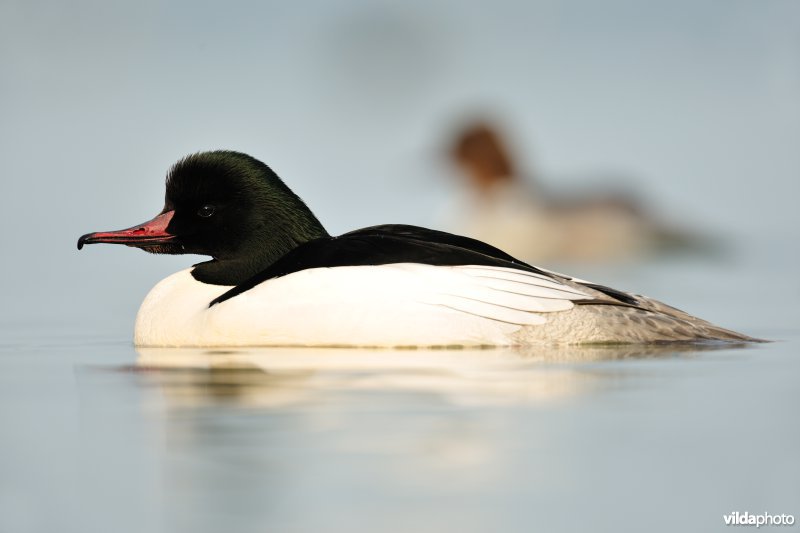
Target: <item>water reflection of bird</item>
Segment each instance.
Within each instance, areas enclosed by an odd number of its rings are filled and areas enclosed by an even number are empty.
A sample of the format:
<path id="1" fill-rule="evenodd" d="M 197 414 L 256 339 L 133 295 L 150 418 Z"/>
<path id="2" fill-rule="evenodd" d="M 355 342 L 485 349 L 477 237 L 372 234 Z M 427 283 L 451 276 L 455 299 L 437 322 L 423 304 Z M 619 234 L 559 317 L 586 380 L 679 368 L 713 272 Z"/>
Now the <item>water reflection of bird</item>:
<path id="1" fill-rule="evenodd" d="M 157 253 L 209 255 L 212 259 L 167 277 L 148 294 L 136 319 L 135 344 L 151 346 L 314 345 L 400 346 L 467 345 L 520 345 L 542 343 L 638 342 L 705 340 L 743 341 L 751 338 L 716 326 L 654 300 L 533 267 L 484 242 L 452 234 L 407 225 L 385 225 L 358 230 L 336 237 L 330 236 L 306 205 L 262 162 L 239 152 L 219 151 L 191 155 L 175 165 L 168 176 L 165 208 L 153 220 L 124 230 L 83 235 L 77 244 L 118 243 Z"/>
<path id="2" fill-rule="evenodd" d="M 461 170 L 467 184 L 467 194 L 450 216 L 452 226 L 467 235 L 491 243 L 526 261 L 592 261 L 597 262 L 616 261 L 639 257 L 655 252 L 690 248 L 702 245 L 700 239 L 684 231 L 671 228 L 647 214 L 640 204 L 630 194 L 588 194 L 566 197 L 554 196 L 537 184 L 522 179 L 507 146 L 496 129 L 485 123 L 475 123 L 460 133 L 451 149 L 451 156 Z"/>
<path id="3" fill-rule="evenodd" d="M 355 394 L 360 405 L 363 398 L 357 394 L 369 391 L 380 393 L 433 394 L 453 404 L 521 403 L 555 401 L 601 388 L 625 376 L 625 371 L 588 372 L 580 365 L 585 362 L 639 358 L 671 357 L 696 354 L 702 350 L 721 349 L 722 345 L 656 345 L 512 347 L 508 348 L 443 350 L 439 349 L 398 350 L 384 349 L 372 350 L 337 348 L 230 348 L 223 351 L 198 348 L 138 348 L 137 368 L 146 372 L 144 379 L 159 384 L 175 404 L 228 403 L 271 408 L 313 403 L 327 403 L 332 395 L 340 401 L 343 393 Z"/>

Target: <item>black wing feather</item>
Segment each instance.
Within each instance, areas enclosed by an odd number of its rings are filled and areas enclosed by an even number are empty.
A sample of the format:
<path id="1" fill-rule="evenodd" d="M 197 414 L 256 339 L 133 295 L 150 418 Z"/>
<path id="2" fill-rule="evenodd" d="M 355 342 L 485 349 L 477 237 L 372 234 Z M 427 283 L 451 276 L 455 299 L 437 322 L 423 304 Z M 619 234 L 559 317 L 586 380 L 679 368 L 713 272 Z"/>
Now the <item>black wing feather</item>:
<path id="1" fill-rule="evenodd" d="M 379 225 L 350 232 L 337 237 L 326 237 L 310 241 L 300 245 L 282 257 L 266 269 L 213 300 L 209 306 L 225 301 L 249 290 L 267 280 L 283 276 L 306 269 L 351 266 L 361 266 L 403 263 L 415 263 L 445 266 L 473 265 L 502 267 L 535 273 L 559 281 L 567 278 L 537 268 L 517 259 L 497 248 L 478 240 L 445 232 L 409 225 Z M 617 301 L 618 305 L 638 307 L 639 303 L 632 295 L 600 285 L 583 282 L 576 282 L 603 293 Z M 598 303 L 592 300 L 574 302 L 581 304 Z M 602 303 L 614 305 L 614 300 Z"/>

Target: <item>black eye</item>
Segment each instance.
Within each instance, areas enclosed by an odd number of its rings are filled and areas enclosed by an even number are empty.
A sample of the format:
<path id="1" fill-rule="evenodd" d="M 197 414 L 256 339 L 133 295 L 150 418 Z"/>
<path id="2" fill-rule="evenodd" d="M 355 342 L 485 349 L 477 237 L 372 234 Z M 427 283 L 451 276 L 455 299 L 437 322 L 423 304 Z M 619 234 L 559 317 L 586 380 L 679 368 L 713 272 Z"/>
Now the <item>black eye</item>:
<path id="1" fill-rule="evenodd" d="M 205 205 L 204 205 L 199 209 L 197 213 L 199 217 L 207 218 L 211 216 L 215 213 L 215 208 L 213 205 L 207 204 Z"/>

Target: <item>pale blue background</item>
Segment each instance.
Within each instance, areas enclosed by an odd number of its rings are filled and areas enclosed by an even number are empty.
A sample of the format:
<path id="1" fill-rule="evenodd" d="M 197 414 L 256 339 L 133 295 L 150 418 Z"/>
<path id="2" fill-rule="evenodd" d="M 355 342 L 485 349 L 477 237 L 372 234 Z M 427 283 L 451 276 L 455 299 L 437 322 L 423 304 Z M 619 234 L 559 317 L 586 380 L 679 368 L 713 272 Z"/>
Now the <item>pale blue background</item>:
<path id="1" fill-rule="evenodd" d="M 18 532 L 343 531 L 726 531 L 721 516 L 734 511 L 800 514 L 800 428 L 796 425 L 800 368 L 800 213 L 800 3 L 794 0 L 393 2 L 58 2 L 0 1 L 0 280 L 0 531 Z M 670 351 L 626 357 L 614 350 L 599 359 L 576 348 L 568 359 L 555 350 L 414 353 L 324 351 L 294 361 L 292 350 L 245 354 L 232 371 L 224 365 L 230 354 L 140 354 L 130 345 L 135 311 L 152 284 L 198 258 L 153 256 L 125 247 L 92 246 L 79 253 L 75 241 L 84 232 L 128 227 L 161 210 L 165 170 L 179 157 L 198 150 L 232 147 L 267 161 L 308 203 L 333 234 L 384 221 L 433 225 L 456 185 L 442 152 L 460 121 L 480 112 L 500 117 L 522 162 L 553 190 L 602 189 L 607 180 L 641 194 L 655 213 L 720 238 L 726 252 L 709 258 L 674 258 L 594 269 L 576 264 L 568 273 L 658 297 L 728 327 L 780 341 L 744 349 Z"/>

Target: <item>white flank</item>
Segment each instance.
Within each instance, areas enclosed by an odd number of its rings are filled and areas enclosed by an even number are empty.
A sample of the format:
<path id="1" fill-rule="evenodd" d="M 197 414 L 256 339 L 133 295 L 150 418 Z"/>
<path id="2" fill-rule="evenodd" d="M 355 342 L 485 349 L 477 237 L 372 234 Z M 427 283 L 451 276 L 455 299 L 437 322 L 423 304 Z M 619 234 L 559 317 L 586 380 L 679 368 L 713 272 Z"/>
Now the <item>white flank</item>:
<path id="1" fill-rule="evenodd" d="M 348 346 L 391 346 L 496 345 L 513 344 L 513 335 L 522 327 L 545 324 L 547 313 L 570 310 L 573 306 L 572 300 L 592 297 L 544 276 L 510 269 L 479 266 L 439 266 L 405 263 L 399 264 L 309 269 L 267 281 L 235 297 L 209 308 L 208 303 L 231 288 L 204 284 L 195 280 L 188 269 L 169 276 L 154 287 L 143 302 L 136 319 L 135 344 L 141 346 L 250 346 L 263 345 Z"/>

